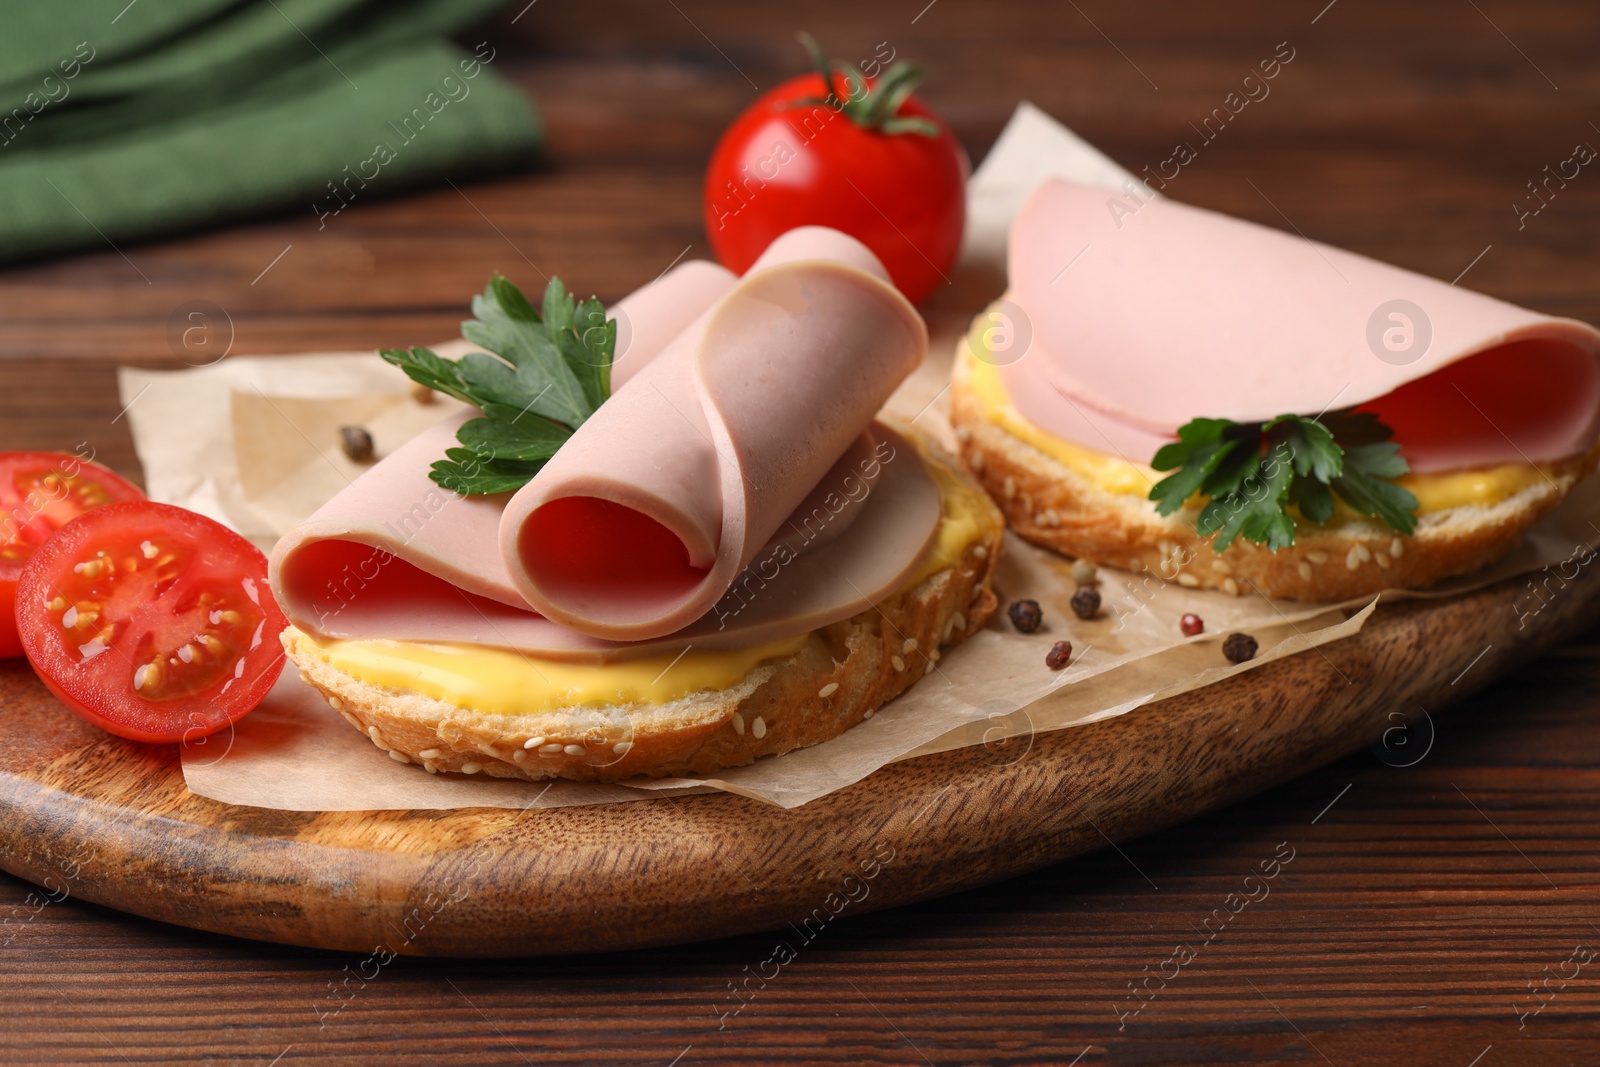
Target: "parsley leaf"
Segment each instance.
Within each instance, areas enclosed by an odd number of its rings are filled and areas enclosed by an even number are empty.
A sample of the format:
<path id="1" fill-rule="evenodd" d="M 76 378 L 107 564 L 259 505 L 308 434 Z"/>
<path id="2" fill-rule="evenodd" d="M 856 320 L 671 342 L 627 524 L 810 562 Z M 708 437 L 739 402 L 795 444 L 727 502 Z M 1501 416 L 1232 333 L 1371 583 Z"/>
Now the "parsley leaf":
<path id="1" fill-rule="evenodd" d="M 551 278 L 538 310 L 515 285 L 497 273 L 472 303 L 473 319 L 462 323 L 462 336 L 485 349 L 450 361 L 425 348 L 383 349 L 378 354 L 418 383 L 482 409 L 483 415 L 465 422 L 456 433 L 462 447 L 447 449 L 445 458 L 432 464 L 430 478 L 442 487 L 469 496 L 515 491 L 529 481 L 582 423 L 611 395 L 610 374 L 616 340 L 616 321 L 607 319 L 603 305 L 595 298 L 575 302 L 559 278 Z"/>
<path id="2" fill-rule="evenodd" d="M 1333 517 L 1336 497 L 1353 510 L 1378 519 L 1406 535 L 1415 531 L 1417 498 L 1392 481 L 1410 470 L 1390 429 L 1373 413 L 1344 409 L 1313 418 L 1286 414 L 1257 425 L 1207 418 L 1195 419 L 1178 429 L 1178 440 L 1160 448 L 1151 462 L 1155 470 L 1176 472 L 1158 482 L 1148 494 L 1160 515 L 1172 515 L 1197 493 L 1207 497 L 1195 522 L 1202 537 L 1214 534 L 1213 549 L 1220 553 L 1240 536 L 1275 550 L 1295 543 L 1295 521 L 1287 509 L 1294 508 L 1304 520 L 1320 526 Z"/>

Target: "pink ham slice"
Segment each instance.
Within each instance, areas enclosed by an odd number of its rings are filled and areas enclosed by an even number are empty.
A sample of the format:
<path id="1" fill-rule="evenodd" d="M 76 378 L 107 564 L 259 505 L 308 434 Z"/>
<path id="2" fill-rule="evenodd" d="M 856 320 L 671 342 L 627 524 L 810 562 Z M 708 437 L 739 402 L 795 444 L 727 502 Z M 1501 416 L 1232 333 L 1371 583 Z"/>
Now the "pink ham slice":
<path id="1" fill-rule="evenodd" d="M 270 571 L 275 593 L 292 622 L 316 636 L 475 643 L 579 662 L 601 662 L 686 647 L 733 648 L 794 636 L 856 614 L 903 583 L 929 545 L 943 511 L 940 494 L 913 444 L 871 420 L 878 404 L 869 397 L 894 386 L 915 364 L 925 343 L 920 320 L 897 296 L 884 297 L 884 273 L 865 249 L 841 235 L 815 231 L 784 240 L 764 264 L 793 285 L 748 285 L 734 300 L 711 265 L 686 264 L 622 303 L 637 327 L 629 356 L 645 369 L 692 334 L 708 352 L 726 401 L 753 406 L 748 417 L 702 416 L 706 432 L 716 425 L 722 453 L 746 464 L 736 485 L 714 467 L 709 485 L 732 488 L 736 515 L 769 510 L 741 527 L 748 537 L 736 554 L 745 561 L 695 613 L 670 631 L 634 639 L 582 632 L 534 612 L 521 590 L 525 557 L 517 528 L 538 505 L 518 514 L 507 508 L 509 496 L 462 498 L 431 483 L 427 467 L 449 447 L 465 414 L 446 420 L 390 455 L 279 542 Z M 660 394 L 641 377 L 600 409 L 622 411 L 622 427 L 652 426 L 652 433 L 630 438 L 642 454 L 608 453 L 587 422 L 572 441 L 591 435 L 595 456 L 639 464 L 645 478 L 690 435 L 705 445 L 692 424 L 651 402 Z M 810 301 L 786 305 L 796 313 L 773 345 L 770 301 L 798 295 Z M 803 460 L 761 435 L 789 434 L 809 413 Z M 784 358 L 822 361 L 814 379 L 771 364 Z M 700 485 L 679 484 L 684 514 L 705 503 Z M 692 323 L 685 336 L 670 339 L 659 324 L 664 313 Z M 850 315 L 861 336 L 807 315 Z M 621 566 L 639 567 L 635 544 L 618 545 Z M 823 395 L 819 380 L 854 396 L 846 403 Z M 646 573 L 637 588 L 646 597 L 661 581 Z M 772 489 L 785 486 L 801 498 L 789 507 Z M 855 362 L 878 363 L 887 385 Z M 848 284 L 879 301 L 850 300 Z M 813 407 L 793 390 L 811 383 Z M 751 489 L 743 479 L 754 471 L 762 477 Z M 679 389 L 658 372 L 651 380 Z M 824 451 L 843 441 L 830 461 Z"/>
<path id="2" fill-rule="evenodd" d="M 642 640 L 677 631 L 705 615 L 857 438 L 898 384 L 918 366 L 926 351 L 926 327 L 865 246 L 835 231 L 812 227 L 792 231 L 775 241 L 746 276 L 581 427 L 543 470 L 509 502 L 500 530 L 501 548 L 518 591 L 541 614 L 580 632 L 612 640 Z"/>
<path id="3" fill-rule="evenodd" d="M 1032 347 L 1000 375 L 1021 414 L 1041 428 L 1089 448 L 1146 463 L 1181 424 L 1200 415 L 1250 421 L 1357 405 L 1379 412 L 1393 427 L 1413 470 L 1420 472 L 1568 458 L 1589 448 L 1600 429 L 1600 333 L 1586 323 L 1547 316 L 1303 238 L 1164 199 L 1147 202 L 1134 214 L 1110 211 L 1107 191 L 1053 180 L 1037 189 L 1012 226 L 1009 296 L 1031 325 Z M 1426 351 L 1409 364 L 1380 359 L 1369 342 L 1369 324 L 1382 306 L 1401 299 L 1421 308 L 1432 334 Z M 1406 323 L 1378 313 L 1379 331 Z"/>

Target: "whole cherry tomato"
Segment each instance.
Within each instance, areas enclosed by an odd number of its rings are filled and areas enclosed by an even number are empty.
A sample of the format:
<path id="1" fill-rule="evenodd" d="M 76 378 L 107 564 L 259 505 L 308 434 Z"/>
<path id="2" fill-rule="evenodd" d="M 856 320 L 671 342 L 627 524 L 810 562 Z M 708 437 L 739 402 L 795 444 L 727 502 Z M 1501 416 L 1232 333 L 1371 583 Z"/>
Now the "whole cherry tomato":
<path id="1" fill-rule="evenodd" d="M 716 145 L 707 173 L 703 202 L 705 223 L 715 255 L 728 269 L 743 273 L 777 236 L 802 225 L 819 225 L 841 230 L 866 244 L 884 264 L 896 286 L 915 304 L 946 279 L 960 248 L 965 216 L 965 183 L 970 167 L 966 153 L 940 118 L 911 93 L 922 77 L 921 69 L 901 61 L 882 69 L 880 59 L 863 63 L 869 74 L 825 58 L 810 37 L 803 37 L 818 70 L 793 78 L 763 95 L 736 119 Z"/>

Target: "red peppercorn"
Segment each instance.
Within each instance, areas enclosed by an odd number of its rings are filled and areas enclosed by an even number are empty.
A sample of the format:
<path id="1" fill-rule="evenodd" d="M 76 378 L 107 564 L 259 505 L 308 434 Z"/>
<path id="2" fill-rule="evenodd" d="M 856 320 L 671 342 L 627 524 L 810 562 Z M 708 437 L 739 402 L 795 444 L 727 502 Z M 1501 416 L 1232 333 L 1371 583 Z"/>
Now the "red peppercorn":
<path id="1" fill-rule="evenodd" d="M 1067 666 L 1070 660 L 1072 652 L 1072 646 L 1070 642 L 1062 641 L 1054 644 L 1046 656 L 1046 665 L 1053 670 L 1060 670 Z"/>
<path id="2" fill-rule="evenodd" d="M 1183 635 L 1187 637 L 1192 637 L 1204 632 L 1204 623 L 1200 616 L 1192 613 L 1185 613 L 1180 620 L 1180 628 Z"/>

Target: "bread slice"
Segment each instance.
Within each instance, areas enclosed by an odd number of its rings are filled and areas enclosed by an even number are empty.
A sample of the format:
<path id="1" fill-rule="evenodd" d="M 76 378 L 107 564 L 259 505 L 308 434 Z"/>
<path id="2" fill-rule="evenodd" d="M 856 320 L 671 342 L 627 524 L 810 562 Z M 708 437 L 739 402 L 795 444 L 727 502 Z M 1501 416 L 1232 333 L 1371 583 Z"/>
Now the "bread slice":
<path id="1" fill-rule="evenodd" d="M 1195 529 L 1198 508 L 1192 504 L 1165 518 L 1142 495 L 1109 491 L 993 423 L 970 383 L 970 355 L 964 342 L 959 346 L 952 380 L 951 418 L 964 462 L 1002 509 L 1008 523 L 1021 538 L 1066 555 L 1139 572 L 1148 572 L 1186 587 L 1300 600 L 1335 601 L 1369 595 L 1385 588 L 1417 588 L 1483 567 L 1509 550 L 1527 528 L 1552 509 L 1595 464 L 1595 451 L 1551 470 L 1547 477 L 1497 504 L 1462 506 L 1421 515 L 1414 535 L 1400 536 L 1379 521 L 1362 518 L 1297 528 L 1295 544 L 1274 552 L 1240 537 L 1219 555 Z"/>
<path id="2" fill-rule="evenodd" d="M 483 713 L 412 691 L 374 686 L 335 668 L 317 653 L 308 635 L 291 626 L 281 636 L 289 658 L 338 713 L 398 761 L 419 763 L 430 773 L 445 771 L 529 779 L 620 780 L 638 775 L 669 776 L 704 774 L 829 740 L 862 721 L 935 669 L 940 648 L 958 644 L 983 626 L 998 605 L 992 585 L 1005 527 L 1000 512 L 973 486 L 975 532 L 952 567 L 939 570 L 851 618 L 813 632 L 798 653 L 758 666 L 730 689 L 698 691 L 668 703 L 578 707 L 519 715 Z M 544 739 L 532 750 L 523 747 L 531 739 Z M 929 458 L 953 470 L 954 461 Z"/>

